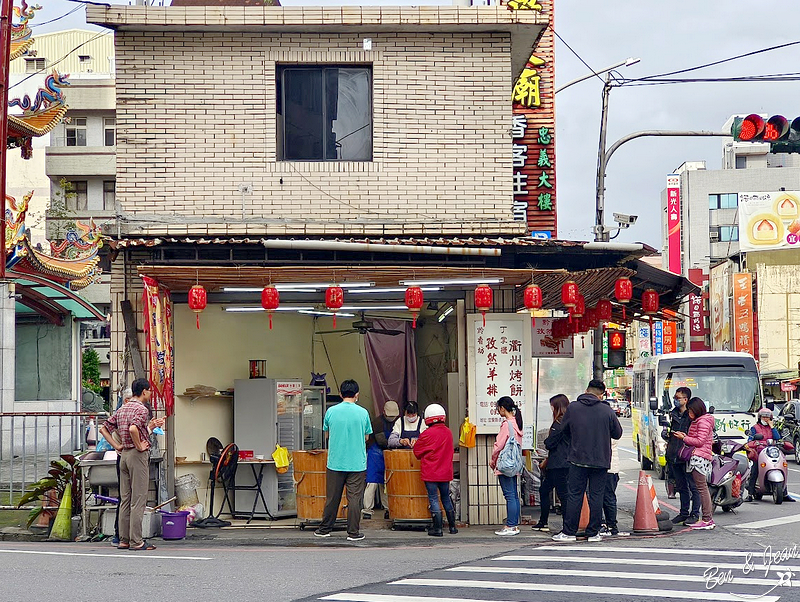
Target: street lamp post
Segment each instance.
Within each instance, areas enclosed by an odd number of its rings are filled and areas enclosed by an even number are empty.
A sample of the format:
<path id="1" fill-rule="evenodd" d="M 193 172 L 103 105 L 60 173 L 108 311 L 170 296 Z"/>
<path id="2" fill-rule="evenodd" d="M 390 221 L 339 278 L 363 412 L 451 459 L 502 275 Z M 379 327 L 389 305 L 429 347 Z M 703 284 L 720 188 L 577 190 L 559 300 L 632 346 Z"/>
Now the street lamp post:
<path id="1" fill-rule="evenodd" d="M 640 58 L 629 58 L 624 61 L 619 62 L 598 71 L 587 74 L 571 81 L 557 88 L 556 88 L 554 95 L 573 85 L 599 75 L 623 66 L 630 66 L 640 62 Z"/>

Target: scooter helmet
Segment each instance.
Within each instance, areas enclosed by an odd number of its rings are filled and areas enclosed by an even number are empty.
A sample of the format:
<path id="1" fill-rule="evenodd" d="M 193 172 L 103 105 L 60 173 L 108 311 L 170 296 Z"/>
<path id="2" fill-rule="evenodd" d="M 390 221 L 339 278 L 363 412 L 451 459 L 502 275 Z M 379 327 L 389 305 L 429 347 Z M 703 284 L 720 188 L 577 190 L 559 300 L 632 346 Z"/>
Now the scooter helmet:
<path id="1" fill-rule="evenodd" d="M 774 418 L 773 417 L 773 412 L 769 408 L 763 407 L 758 412 L 757 417 L 759 421 L 763 418 L 770 419 Z"/>
<path id="2" fill-rule="evenodd" d="M 441 405 L 437 404 L 431 404 L 426 408 L 425 413 L 425 421 L 426 425 L 430 426 L 438 422 L 445 422 L 446 418 L 446 414 L 445 410 Z"/>

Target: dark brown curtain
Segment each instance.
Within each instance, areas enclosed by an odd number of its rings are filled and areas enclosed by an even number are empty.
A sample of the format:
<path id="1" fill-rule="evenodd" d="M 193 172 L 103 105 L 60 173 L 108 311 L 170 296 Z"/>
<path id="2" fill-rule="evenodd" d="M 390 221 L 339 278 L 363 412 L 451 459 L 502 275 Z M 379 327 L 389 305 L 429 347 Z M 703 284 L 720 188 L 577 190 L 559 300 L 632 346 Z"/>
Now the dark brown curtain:
<path id="1" fill-rule="evenodd" d="M 400 330 L 403 334 L 393 336 L 369 332 L 365 336 L 365 347 L 374 405 L 375 415 L 380 415 L 387 400 L 397 400 L 402 415 L 404 403 L 409 400 L 417 401 L 417 369 L 414 333 L 410 322 L 397 320 L 387 320 L 373 319 L 375 329 Z"/>

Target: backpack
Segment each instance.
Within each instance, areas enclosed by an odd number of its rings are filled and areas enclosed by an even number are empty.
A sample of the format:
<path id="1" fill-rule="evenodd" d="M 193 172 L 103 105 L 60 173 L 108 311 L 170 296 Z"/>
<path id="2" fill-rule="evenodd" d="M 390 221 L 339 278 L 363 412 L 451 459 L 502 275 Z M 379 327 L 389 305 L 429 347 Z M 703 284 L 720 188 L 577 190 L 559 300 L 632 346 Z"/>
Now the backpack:
<path id="1" fill-rule="evenodd" d="M 509 431 L 509 437 L 504 447 L 499 454 L 496 466 L 497 470 L 506 476 L 513 477 L 522 473 L 524 465 L 521 446 L 517 440 L 512 427 L 507 420 L 507 427 Z"/>

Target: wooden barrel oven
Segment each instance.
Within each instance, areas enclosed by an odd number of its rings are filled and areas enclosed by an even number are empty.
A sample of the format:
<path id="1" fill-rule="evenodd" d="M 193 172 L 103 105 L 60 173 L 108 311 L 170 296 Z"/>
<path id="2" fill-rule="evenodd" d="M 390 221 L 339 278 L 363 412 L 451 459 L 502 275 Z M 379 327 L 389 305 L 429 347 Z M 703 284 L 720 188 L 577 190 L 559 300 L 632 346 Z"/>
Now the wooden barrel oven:
<path id="1" fill-rule="evenodd" d="M 292 458 L 297 507 L 297 518 L 302 521 L 321 521 L 326 501 L 326 476 L 327 450 L 315 450 L 311 451 L 292 451 Z M 346 487 L 339 508 L 337 518 L 346 518 Z"/>
<path id="2" fill-rule="evenodd" d="M 430 520 L 427 491 L 420 475 L 420 463 L 411 450 L 402 449 L 398 450 L 384 450 L 384 457 L 386 472 L 386 487 L 390 516 L 395 521 L 403 521 Z"/>

